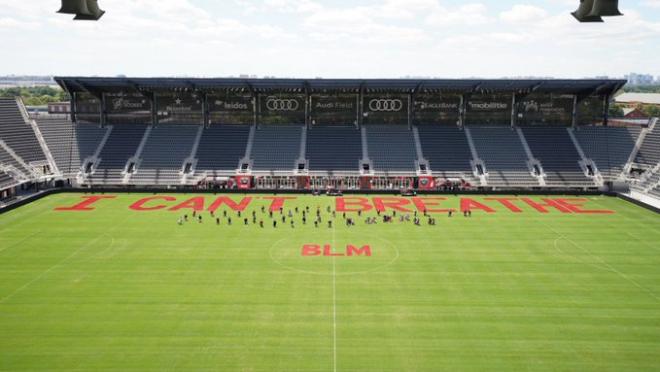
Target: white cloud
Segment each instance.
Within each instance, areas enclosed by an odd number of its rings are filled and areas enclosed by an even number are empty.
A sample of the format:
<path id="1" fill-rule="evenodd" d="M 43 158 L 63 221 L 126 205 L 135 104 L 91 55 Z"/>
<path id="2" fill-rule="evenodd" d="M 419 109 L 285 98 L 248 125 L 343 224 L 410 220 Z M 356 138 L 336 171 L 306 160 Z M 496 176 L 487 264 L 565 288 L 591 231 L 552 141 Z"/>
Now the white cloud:
<path id="1" fill-rule="evenodd" d="M 499 1 L 491 0 L 352 0 L 159 0 L 155 6 L 155 0 L 105 0 L 100 3 L 107 13 L 100 22 L 72 22 L 70 16 L 55 14 L 58 4 L 52 0 L 0 0 L 0 32 L 4 45 L 0 69 L 9 73 L 49 73 L 155 75 L 217 75 L 242 73 L 288 76 L 376 76 L 427 75 L 451 77 L 465 76 L 536 75 L 579 76 L 597 73 L 615 75 L 631 71 L 659 73 L 657 62 L 660 58 L 660 22 L 654 9 L 660 0 L 635 0 L 621 2 L 625 17 L 608 18 L 605 24 L 579 24 L 568 13 L 577 7 L 578 0 Z M 36 41 L 40 48 L 25 48 Z"/>
<path id="2" fill-rule="evenodd" d="M 516 23 L 529 22 L 535 22 L 540 20 L 546 17 L 548 13 L 545 9 L 530 5 L 519 4 L 514 6 L 509 10 L 500 13 L 500 19 L 506 22 Z"/>
<path id="3" fill-rule="evenodd" d="M 489 10 L 486 5 L 479 3 L 471 3 L 462 5 L 454 9 L 441 8 L 428 15 L 426 19 L 426 23 L 432 26 L 450 26 L 465 25 L 470 26 L 484 24 L 492 21 L 492 17 L 489 14 Z"/>
<path id="4" fill-rule="evenodd" d="M 0 19 L 0 29 L 15 30 L 34 30 L 39 28 L 40 24 L 37 22 L 26 21 L 5 17 Z"/>

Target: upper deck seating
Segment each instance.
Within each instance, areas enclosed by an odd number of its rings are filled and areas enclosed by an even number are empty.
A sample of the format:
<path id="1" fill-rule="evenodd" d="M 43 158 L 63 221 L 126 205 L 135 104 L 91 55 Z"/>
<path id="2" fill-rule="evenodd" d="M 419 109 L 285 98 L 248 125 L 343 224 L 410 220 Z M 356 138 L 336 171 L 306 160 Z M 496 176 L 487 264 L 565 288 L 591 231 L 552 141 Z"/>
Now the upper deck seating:
<path id="1" fill-rule="evenodd" d="M 309 161 L 309 167 L 310 171 L 350 171 L 358 172 L 360 161 L 362 158 L 362 150 L 361 133 L 355 126 L 319 126 L 308 129 L 307 133 L 307 138 L 306 157 Z"/>
<path id="2" fill-rule="evenodd" d="M 372 162 L 376 171 L 393 171 L 416 172 L 416 165 L 417 155 L 413 133 L 407 126 L 397 125 L 367 125 L 366 129 L 368 145 L 369 158 Z"/>
<path id="3" fill-rule="evenodd" d="M 290 171 L 295 169 L 297 161 L 300 155 L 300 149 L 302 130 L 302 126 L 298 125 L 265 125 L 258 128 L 255 132 L 252 149 L 251 157 L 253 161 L 253 169 L 260 171 Z"/>
<path id="4" fill-rule="evenodd" d="M 539 182 L 530 172 L 527 162 L 527 156 L 523 145 L 517 132 L 509 127 L 497 127 L 490 126 L 486 127 L 469 127 L 472 138 L 480 158 L 484 161 L 488 174 L 488 185 L 492 186 L 507 187 L 505 186 L 515 187 L 538 186 Z"/>
<path id="5" fill-rule="evenodd" d="M 541 162 L 544 171 L 546 175 L 546 182 L 547 186 L 556 187 L 584 187 L 595 186 L 594 181 L 586 176 L 579 163 L 581 159 L 579 154 L 565 127 L 532 127 L 522 129 L 533 156 Z"/>

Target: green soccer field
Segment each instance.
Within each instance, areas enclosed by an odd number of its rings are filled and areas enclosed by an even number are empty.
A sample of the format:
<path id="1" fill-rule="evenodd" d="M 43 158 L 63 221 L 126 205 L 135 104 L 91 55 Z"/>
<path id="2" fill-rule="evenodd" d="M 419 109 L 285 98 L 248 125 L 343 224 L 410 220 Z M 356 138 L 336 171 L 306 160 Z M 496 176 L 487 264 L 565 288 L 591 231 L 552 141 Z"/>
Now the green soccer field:
<path id="1" fill-rule="evenodd" d="M 127 370 L 306 371 L 516 371 L 657 371 L 660 367 L 660 215 L 615 198 L 586 196 L 581 210 L 607 210 L 613 213 L 564 213 L 549 205 L 547 214 L 518 199 L 511 202 L 521 213 L 485 196 L 474 197 L 472 218 L 437 212 L 437 226 L 429 226 L 424 216 L 419 227 L 398 218 L 406 213 L 399 211 L 393 223 L 368 225 L 363 221 L 376 212 L 348 213 L 358 224 L 348 228 L 339 212 L 331 229 L 326 224 L 337 201 L 330 197 L 299 196 L 284 203 L 285 225 L 276 210 L 277 229 L 267 213 L 272 201 L 267 195 L 230 195 L 236 207 L 245 207 L 241 217 L 225 203 L 213 203 L 219 195 L 178 195 L 136 203 L 150 194 L 122 194 L 90 204 L 91 210 L 54 210 L 83 202 L 83 194 L 56 194 L 0 216 L 0 370 Z M 451 196 L 429 209 L 460 208 L 460 197 Z M 193 207 L 204 208 L 202 224 L 192 218 Z M 265 224 L 264 229 L 252 223 L 252 210 Z M 323 221 L 317 229 L 313 223 L 318 206 Z M 217 208 L 220 225 L 209 214 L 208 207 Z M 400 207 L 414 211 L 417 204 L 405 200 Z M 303 226 L 301 211 L 310 206 L 307 224 Z M 189 223 L 176 224 L 182 215 L 189 214 Z M 545 204 L 540 196 L 529 196 L 531 202 Z M 292 212 L 296 227 L 291 227 L 288 211 Z M 223 211 L 233 218 L 230 227 Z"/>

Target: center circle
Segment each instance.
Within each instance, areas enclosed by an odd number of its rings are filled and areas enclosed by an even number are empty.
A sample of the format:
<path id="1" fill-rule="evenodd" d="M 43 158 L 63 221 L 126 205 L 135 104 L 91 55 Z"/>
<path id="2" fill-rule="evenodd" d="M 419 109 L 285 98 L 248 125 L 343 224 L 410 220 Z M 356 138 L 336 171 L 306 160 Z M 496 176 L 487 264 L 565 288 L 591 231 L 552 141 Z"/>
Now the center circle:
<path id="1" fill-rule="evenodd" d="M 348 231 L 332 234 L 324 234 L 325 239 L 318 236 L 314 239 L 305 239 L 301 237 L 288 237 L 275 242 L 269 249 L 269 254 L 272 261 L 279 266 L 292 271 L 308 274 L 327 276 L 343 276 L 364 274 L 382 270 L 393 264 L 399 257 L 400 253 L 397 247 L 386 239 Z"/>

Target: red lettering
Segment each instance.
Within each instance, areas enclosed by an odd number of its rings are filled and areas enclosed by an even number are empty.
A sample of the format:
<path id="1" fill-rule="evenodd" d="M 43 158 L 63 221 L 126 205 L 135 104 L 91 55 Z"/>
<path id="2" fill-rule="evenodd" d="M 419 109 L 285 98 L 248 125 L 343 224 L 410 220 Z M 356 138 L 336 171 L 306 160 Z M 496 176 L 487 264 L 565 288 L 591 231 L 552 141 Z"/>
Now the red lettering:
<path id="1" fill-rule="evenodd" d="M 82 196 L 81 198 L 85 200 L 73 206 L 69 207 L 58 207 L 54 209 L 57 211 L 90 211 L 96 209 L 91 206 L 97 202 L 104 199 L 113 199 L 117 196 L 105 195 L 96 195 L 94 196 Z"/>
<path id="2" fill-rule="evenodd" d="M 485 205 L 476 201 L 476 200 L 469 198 L 461 198 L 461 210 L 463 211 L 482 210 L 486 212 L 487 213 L 495 213 L 496 211 L 488 206 Z"/>
<path id="3" fill-rule="evenodd" d="M 554 208 L 562 213 L 566 213 L 570 214 L 572 211 L 561 204 L 552 199 L 542 199 L 544 203 L 539 203 L 535 202 L 528 198 L 521 198 L 521 200 L 536 210 L 541 213 L 549 213 L 548 208 Z"/>
<path id="4" fill-rule="evenodd" d="M 429 213 L 446 213 L 455 209 L 433 209 L 428 207 L 440 206 L 442 204 L 434 201 L 444 201 L 448 199 L 444 197 L 421 198 L 417 197 L 413 197 L 412 199 L 418 211 L 422 212 L 426 210 Z"/>
<path id="5" fill-rule="evenodd" d="M 161 205 L 163 204 L 156 205 L 149 207 L 145 207 L 145 204 L 153 200 L 177 201 L 175 197 L 167 196 L 153 196 L 145 198 L 139 200 L 129 206 L 129 209 L 137 211 L 151 211 L 158 210 L 166 208 L 166 205 Z"/>
<path id="6" fill-rule="evenodd" d="M 270 211 L 274 211 L 272 212 L 278 211 L 285 206 L 284 205 L 284 204 L 286 200 L 292 200 L 297 198 L 295 197 L 263 197 L 263 199 L 270 200 L 272 200 L 270 207 Z"/>
<path id="7" fill-rule="evenodd" d="M 336 208 L 337 212 L 356 212 L 360 211 L 365 212 L 369 211 L 374 208 L 369 204 L 369 200 L 367 198 L 357 197 L 350 197 L 346 198 L 340 197 L 336 199 Z M 349 208 L 349 206 L 352 207 L 354 208 Z"/>
<path id="8" fill-rule="evenodd" d="M 370 257 L 372 256 L 371 247 L 368 245 L 363 246 L 360 248 L 358 248 L 352 245 L 348 245 L 347 248 L 347 256 L 365 256 Z"/>
<path id="9" fill-rule="evenodd" d="M 580 198 L 564 198 L 562 199 L 554 199 L 555 202 L 567 208 L 574 213 L 579 214 L 613 214 L 616 212 L 609 210 L 590 210 L 582 209 L 584 203 L 588 202 L 588 199 Z"/>
<path id="10" fill-rule="evenodd" d="M 510 211 L 516 213 L 522 213 L 523 211 L 522 209 L 515 205 L 512 201 L 519 200 L 518 198 L 506 198 L 498 197 L 496 198 L 487 198 L 484 200 L 491 201 L 496 201 L 503 205 L 504 206 Z"/>
<path id="11" fill-rule="evenodd" d="M 252 200 L 252 197 L 246 197 L 242 199 L 240 203 L 237 203 L 228 197 L 219 197 L 209 206 L 208 211 L 215 212 L 221 205 L 225 204 L 234 211 L 244 211 L 248 207 Z"/>
<path id="12" fill-rule="evenodd" d="M 402 212 L 413 212 L 408 209 L 403 207 L 403 206 L 411 204 L 411 202 L 409 199 L 401 198 L 397 198 L 391 197 L 393 198 L 373 198 L 374 204 L 377 210 L 381 212 L 385 212 L 388 208 Z"/>
<path id="13" fill-rule="evenodd" d="M 169 209 L 171 211 L 177 211 L 183 209 L 191 209 L 195 211 L 203 211 L 204 209 L 204 204 L 205 202 L 204 197 L 194 197 L 184 202 Z"/>
<path id="14" fill-rule="evenodd" d="M 334 253 L 333 254 L 331 245 L 327 244 L 325 245 L 324 246 L 324 256 L 329 257 L 333 257 L 344 256 L 344 254 L 338 253 Z"/>
<path id="15" fill-rule="evenodd" d="M 321 254 L 321 247 L 318 245 L 311 244 L 307 244 L 303 246 L 302 251 L 302 256 L 320 256 Z"/>

